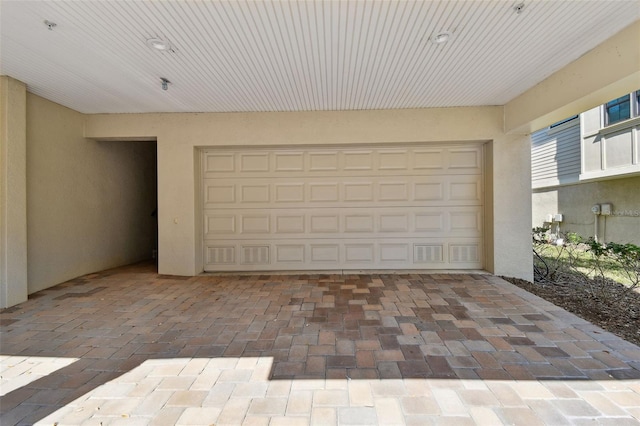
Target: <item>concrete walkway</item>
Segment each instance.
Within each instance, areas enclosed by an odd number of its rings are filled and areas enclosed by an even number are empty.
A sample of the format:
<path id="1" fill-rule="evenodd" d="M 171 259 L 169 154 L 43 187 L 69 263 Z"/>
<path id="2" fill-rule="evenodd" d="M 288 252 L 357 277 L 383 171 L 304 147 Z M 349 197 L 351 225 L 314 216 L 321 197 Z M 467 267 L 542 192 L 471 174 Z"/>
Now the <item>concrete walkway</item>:
<path id="1" fill-rule="evenodd" d="M 552 425 L 640 425 L 640 348 L 491 275 L 378 275 L 202 276 L 191 278 L 158 276 L 151 265 L 137 265 L 86 276 L 35 294 L 28 302 L 0 312 L 1 424 L 174 425 L 260 425 L 485 424 Z"/>

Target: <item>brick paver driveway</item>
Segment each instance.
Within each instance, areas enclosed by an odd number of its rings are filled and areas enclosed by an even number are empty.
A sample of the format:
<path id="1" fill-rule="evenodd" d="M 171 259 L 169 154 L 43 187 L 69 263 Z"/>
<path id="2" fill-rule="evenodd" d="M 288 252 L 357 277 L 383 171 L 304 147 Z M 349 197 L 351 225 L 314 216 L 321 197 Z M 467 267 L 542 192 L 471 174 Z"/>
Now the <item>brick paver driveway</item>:
<path id="1" fill-rule="evenodd" d="M 550 424 L 640 424 L 640 349 L 492 275 L 304 275 L 226 276 L 204 275 L 187 279 L 157 275 L 152 265 L 134 265 L 79 278 L 36 294 L 24 304 L 0 312 L 2 387 L 0 424 L 136 424 L 269 424 L 273 425 L 340 424 Z"/>

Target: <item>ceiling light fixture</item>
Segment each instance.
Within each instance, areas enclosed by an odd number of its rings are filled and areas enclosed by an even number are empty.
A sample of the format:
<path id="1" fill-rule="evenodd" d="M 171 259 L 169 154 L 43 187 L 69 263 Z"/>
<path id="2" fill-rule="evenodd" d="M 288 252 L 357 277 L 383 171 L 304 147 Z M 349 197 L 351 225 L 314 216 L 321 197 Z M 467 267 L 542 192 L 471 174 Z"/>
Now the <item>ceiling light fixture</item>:
<path id="1" fill-rule="evenodd" d="M 172 83 L 167 79 L 163 77 L 161 77 L 160 80 L 161 80 L 161 84 L 162 90 L 167 91 L 168 89 L 168 85 Z"/>
<path id="2" fill-rule="evenodd" d="M 170 43 L 166 41 L 159 38 L 151 38 L 146 40 L 146 42 L 147 46 L 155 50 L 162 51 L 172 51 L 172 49 Z"/>
<path id="3" fill-rule="evenodd" d="M 519 3 L 514 6 L 513 5 L 513 10 L 514 10 L 516 14 L 521 14 L 523 11 L 525 7 L 525 6 L 524 2 L 520 2 L 522 3 Z"/>
<path id="4" fill-rule="evenodd" d="M 444 31 L 434 35 L 431 37 L 431 41 L 435 44 L 443 44 L 449 41 L 452 35 L 452 33 L 448 31 Z"/>
<path id="5" fill-rule="evenodd" d="M 56 23 L 48 20 L 45 20 L 44 23 L 48 28 L 48 30 L 53 31 L 53 30 L 57 25 Z"/>

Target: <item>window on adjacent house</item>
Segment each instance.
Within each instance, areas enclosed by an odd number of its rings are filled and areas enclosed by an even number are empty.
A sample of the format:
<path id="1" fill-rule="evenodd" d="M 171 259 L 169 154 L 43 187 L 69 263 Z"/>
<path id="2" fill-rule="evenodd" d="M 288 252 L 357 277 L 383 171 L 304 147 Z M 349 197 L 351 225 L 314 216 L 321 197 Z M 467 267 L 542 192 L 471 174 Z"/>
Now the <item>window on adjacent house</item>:
<path id="1" fill-rule="evenodd" d="M 624 120 L 631 118 L 631 96 L 626 95 L 608 102 L 605 105 L 607 121 L 607 125 L 611 125 Z"/>

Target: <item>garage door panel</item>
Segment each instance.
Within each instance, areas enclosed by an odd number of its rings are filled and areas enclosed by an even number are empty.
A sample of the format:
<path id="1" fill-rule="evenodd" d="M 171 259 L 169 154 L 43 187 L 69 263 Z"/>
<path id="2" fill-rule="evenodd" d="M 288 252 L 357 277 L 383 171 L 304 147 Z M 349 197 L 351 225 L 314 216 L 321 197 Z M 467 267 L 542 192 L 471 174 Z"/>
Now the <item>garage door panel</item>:
<path id="1" fill-rule="evenodd" d="M 370 150 L 356 150 L 352 151 L 346 151 L 341 153 L 342 159 L 342 171 L 357 172 L 365 172 L 374 170 L 374 151 Z"/>
<path id="2" fill-rule="evenodd" d="M 237 185 L 239 194 L 239 203 L 244 205 L 258 203 L 262 204 L 267 203 L 267 204 L 271 203 L 271 185 L 267 184 L 249 183 L 247 184 L 241 184 Z"/>
<path id="3" fill-rule="evenodd" d="M 306 231 L 305 223 L 306 223 L 306 214 L 292 214 L 288 212 L 278 212 L 274 214 L 274 219 L 275 225 L 274 229 L 276 234 L 304 234 Z"/>
<path id="4" fill-rule="evenodd" d="M 458 172 L 464 170 L 475 173 L 481 173 L 481 153 L 478 149 L 472 148 L 454 148 L 448 150 L 448 167 Z"/>
<path id="5" fill-rule="evenodd" d="M 370 234 L 375 232 L 375 218 L 373 214 L 369 214 L 363 213 L 357 212 L 359 213 L 344 213 L 344 233 L 368 233 Z"/>
<path id="6" fill-rule="evenodd" d="M 336 203 L 339 201 L 340 185 L 336 182 L 328 182 L 324 183 L 309 183 L 307 184 L 309 188 L 308 195 L 308 200 L 304 200 L 310 203 L 325 203 L 329 202 Z"/>
<path id="7" fill-rule="evenodd" d="M 301 183 L 273 183 L 275 197 L 274 201 L 276 204 L 291 203 L 304 203 L 306 198 L 305 191 L 305 184 Z"/>
<path id="8" fill-rule="evenodd" d="M 435 211 L 425 211 L 419 212 L 415 214 L 415 231 L 422 233 L 428 232 L 435 233 L 443 232 L 446 230 L 445 223 L 445 212 L 439 210 Z"/>
<path id="9" fill-rule="evenodd" d="M 369 266 L 373 265 L 375 261 L 375 242 L 369 242 L 367 243 L 350 243 L 344 244 L 344 256 L 343 263 L 347 265 L 352 264 L 362 265 L 365 264 Z"/>
<path id="10" fill-rule="evenodd" d="M 205 225 L 204 230 L 205 236 L 209 235 L 209 236 L 218 234 L 219 235 L 232 235 L 236 233 L 236 216 L 233 214 L 210 214 L 205 217 Z"/>
<path id="11" fill-rule="evenodd" d="M 481 192 L 481 183 L 479 179 L 459 179 L 449 182 L 448 201 L 461 202 L 467 202 L 480 203 L 482 195 Z"/>
<path id="12" fill-rule="evenodd" d="M 375 201 L 374 194 L 374 182 L 348 182 L 342 184 L 343 192 L 342 200 L 348 202 L 361 202 L 366 201 L 371 202 Z"/>
<path id="13" fill-rule="evenodd" d="M 305 170 L 305 156 L 303 152 L 282 152 L 278 153 L 274 153 L 273 156 L 274 164 L 273 168 L 275 172 L 292 172 L 296 171 L 301 172 Z"/>
<path id="14" fill-rule="evenodd" d="M 439 266 L 444 268 L 446 264 L 447 255 L 445 243 L 429 243 L 421 242 L 413 245 L 413 263 L 419 267 L 434 266 L 438 267 Z"/>
<path id="15" fill-rule="evenodd" d="M 377 152 L 378 162 L 378 170 L 382 170 L 405 171 L 410 170 L 411 166 L 409 160 L 408 150 L 380 150 Z"/>
<path id="16" fill-rule="evenodd" d="M 310 172 L 337 172 L 339 169 L 339 161 L 340 163 L 339 154 L 337 151 L 330 151 L 326 152 L 309 152 L 307 158 L 309 166 L 308 168 Z"/>
<path id="17" fill-rule="evenodd" d="M 276 263 L 281 264 L 297 264 L 304 267 L 305 261 L 305 244 L 275 244 L 275 259 Z"/>
<path id="18" fill-rule="evenodd" d="M 380 264 L 392 263 L 411 264 L 410 254 L 411 248 L 409 244 L 397 243 L 379 243 L 380 251 Z"/>
<path id="19" fill-rule="evenodd" d="M 467 242 L 465 243 L 453 243 L 449 244 L 449 262 L 453 265 L 466 265 L 470 263 L 479 262 L 480 260 L 480 243 L 473 243 Z"/>
<path id="20" fill-rule="evenodd" d="M 387 201 L 398 202 L 407 202 L 411 201 L 409 189 L 409 184 L 406 182 L 380 182 L 377 184 L 378 192 L 378 200 L 383 202 Z"/>
<path id="21" fill-rule="evenodd" d="M 236 160 L 239 164 L 239 173 L 248 173 L 255 172 L 262 173 L 271 171 L 270 160 L 270 152 L 252 152 L 250 153 L 242 153 L 236 154 Z"/>
<path id="22" fill-rule="evenodd" d="M 203 180 L 203 200 L 205 209 L 242 208 L 258 208 L 282 206 L 288 208 L 323 207 L 362 207 L 371 208 L 397 206 L 417 207 L 426 206 L 482 206 L 482 177 L 475 175 L 461 175 L 459 176 L 430 176 L 426 177 L 396 176 L 392 178 L 374 177 L 346 178 L 342 182 L 334 178 L 302 178 L 291 180 L 268 177 L 261 178 L 207 179 Z"/>
<path id="23" fill-rule="evenodd" d="M 203 153 L 203 172 L 205 175 L 210 174 L 214 174 L 235 173 L 236 169 L 236 154 L 227 152 L 212 152 L 211 151 Z"/>
<path id="24" fill-rule="evenodd" d="M 441 148 L 439 149 L 431 148 L 429 149 L 418 149 L 414 150 L 413 155 L 414 162 L 413 165 L 413 169 L 421 171 L 424 173 L 430 171 L 441 173 L 448 167 L 445 158 L 446 150 Z"/>
<path id="25" fill-rule="evenodd" d="M 246 235 L 265 234 L 269 234 L 271 231 L 271 215 L 267 214 L 261 214 L 251 213 L 253 214 L 240 215 L 240 233 Z"/>
<path id="26" fill-rule="evenodd" d="M 208 268 L 219 268 L 223 265 L 237 265 L 236 254 L 236 245 L 230 242 L 229 245 L 219 244 L 205 247 L 205 271 Z"/>
<path id="27" fill-rule="evenodd" d="M 445 182 L 432 181 L 430 182 L 414 182 L 414 201 L 421 201 L 433 203 L 434 202 L 445 202 Z"/>
<path id="28" fill-rule="evenodd" d="M 379 226 L 378 228 L 379 232 L 388 233 L 390 232 L 395 233 L 403 233 L 410 232 L 411 228 L 411 221 L 410 223 L 411 216 L 409 213 L 393 212 L 377 213 Z"/>
<path id="29" fill-rule="evenodd" d="M 334 214 L 329 213 L 321 214 L 309 214 L 310 218 L 309 222 L 310 226 L 308 233 L 312 235 L 315 234 L 336 234 L 340 232 L 340 216 L 339 212 L 332 213 Z"/>
<path id="30" fill-rule="evenodd" d="M 246 209 L 230 210 L 214 209 L 205 211 L 205 240 L 230 237 L 239 238 L 251 238 L 257 235 L 262 237 L 267 233 L 275 238 L 279 236 L 303 238 L 307 236 L 320 235 L 324 238 L 341 238 L 346 235 L 355 234 L 363 234 L 383 238 L 396 236 L 407 237 L 417 236 L 424 237 L 446 236 L 461 237 L 482 237 L 482 208 L 477 206 L 463 207 L 395 208 L 383 208 L 372 210 L 355 208 L 333 209 L 260 209 Z"/>
<path id="31" fill-rule="evenodd" d="M 206 182 L 204 189 L 204 201 L 205 205 L 213 205 L 218 206 L 221 204 L 236 204 L 236 189 L 235 184 L 229 184 L 222 182 Z"/>
<path id="32" fill-rule="evenodd" d="M 205 210 L 205 240 L 230 237 L 239 238 L 251 238 L 257 235 L 261 237 L 268 234 L 275 238 L 279 236 L 303 238 L 307 236 L 320 235 L 324 238 L 341 238 L 346 235 L 355 234 L 365 234 L 382 238 L 397 236 L 408 237 L 463 236 L 482 237 L 482 208 L 476 206 L 472 207 L 388 208 L 383 208 L 372 211 L 356 208 L 332 209 L 271 209 Z"/>
<path id="33" fill-rule="evenodd" d="M 312 265 L 317 265 L 320 269 L 328 265 L 332 266 L 334 265 L 339 267 L 340 263 L 340 246 L 337 244 L 333 244 L 321 241 L 316 242 L 310 242 L 304 245 L 308 248 L 310 263 Z"/>
<path id="34" fill-rule="evenodd" d="M 391 176 L 399 174 L 420 175 L 439 175 L 482 174 L 482 148 L 476 144 L 468 146 L 432 147 L 412 147 L 405 149 L 327 149 L 291 150 L 275 149 L 271 151 L 251 150 L 247 152 L 218 149 L 204 150 L 202 163 L 203 177 L 207 178 L 224 177 L 233 177 L 240 173 L 247 178 L 262 176 L 266 173 L 275 176 L 287 176 L 304 177 L 310 174 L 320 176 L 371 175 L 373 171 L 376 176 Z"/>
<path id="35" fill-rule="evenodd" d="M 223 240 L 205 245 L 205 258 L 207 270 L 229 271 L 234 270 L 280 270 L 293 269 L 297 270 L 348 269 L 444 269 L 451 267 L 463 269 L 468 268 L 481 268 L 482 246 L 480 240 L 466 239 L 441 240 L 395 239 L 380 241 L 373 239 L 345 239 L 338 242 L 324 239 L 288 240 L 275 241 L 271 240 L 253 240 L 249 241 Z"/>
<path id="36" fill-rule="evenodd" d="M 202 154 L 202 187 L 205 270 L 218 271 L 250 270 L 417 269 L 482 268 L 483 204 L 482 147 L 478 144 L 462 145 L 410 145 L 405 147 L 351 148 L 247 149 L 205 149 Z"/>

